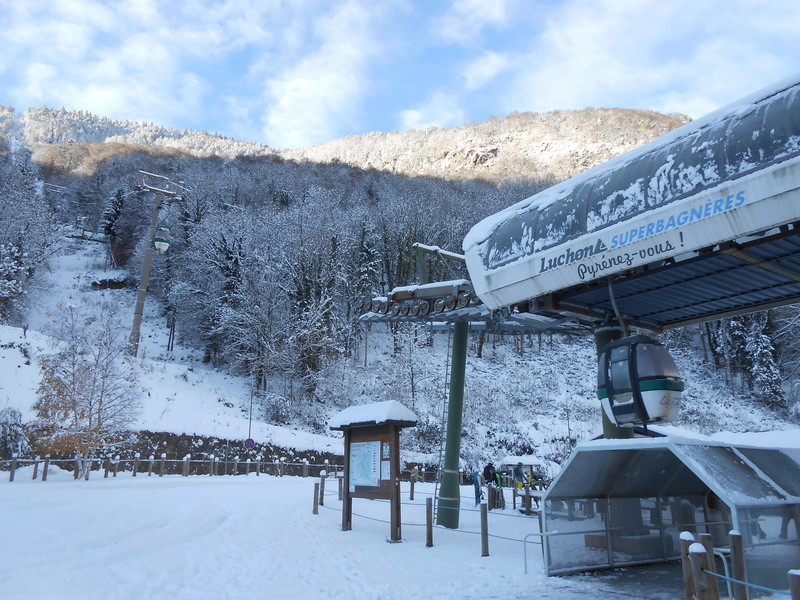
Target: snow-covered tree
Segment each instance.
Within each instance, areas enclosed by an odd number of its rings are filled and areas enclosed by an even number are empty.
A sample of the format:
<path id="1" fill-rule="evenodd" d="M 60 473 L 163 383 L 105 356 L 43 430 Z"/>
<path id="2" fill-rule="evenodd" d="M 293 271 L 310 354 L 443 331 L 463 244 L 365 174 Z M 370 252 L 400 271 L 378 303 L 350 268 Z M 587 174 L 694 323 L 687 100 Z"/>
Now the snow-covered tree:
<path id="1" fill-rule="evenodd" d="M 4 140 L 0 140 L 0 322 L 8 318 L 16 302 L 22 298 L 30 278 L 36 269 L 45 263 L 55 242 L 55 229 L 50 210 L 42 195 L 39 175 L 27 152 L 15 137 L 12 135 Z"/>
<path id="2" fill-rule="evenodd" d="M 746 353 L 750 361 L 752 382 L 762 401 L 771 407 L 785 407 L 785 394 L 782 388 L 782 382 L 780 370 L 775 359 L 775 351 L 772 340 L 768 334 L 770 327 L 769 313 L 765 311 L 749 315 L 750 324 L 747 338 Z"/>
<path id="3" fill-rule="evenodd" d="M 11 406 L 0 410 L 0 457 L 5 458 L 10 458 L 13 454 L 23 455 L 29 452 L 30 446 L 24 429 L 21 412 Z"/>

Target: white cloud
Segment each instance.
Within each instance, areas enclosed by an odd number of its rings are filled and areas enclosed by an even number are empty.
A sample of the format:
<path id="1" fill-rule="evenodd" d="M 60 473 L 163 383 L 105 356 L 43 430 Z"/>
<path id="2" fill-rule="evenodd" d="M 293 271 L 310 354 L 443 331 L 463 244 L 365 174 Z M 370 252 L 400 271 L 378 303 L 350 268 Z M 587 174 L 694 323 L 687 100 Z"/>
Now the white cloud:
<path id="1" fill-rule="evenodd" d="M 275 39 L 264 27 L 272 22 L 279 31 L 280 21 L 274 13 L 281 0 L 265 0 L 255 3 L 244 0 L 229 0 L 201 6 L 197 3 L 157 2 L 150 0 L 61 0 L 55 3 L 48 0 L 27 0 L 9 4 L 5 20 L 0 26 L 0 41 L 5 47 L 2 68 L 6 98 L 0 98 L 21 108 L 42 104 L 87 110 L 112 118 L 145 120 L 186 127 L 187 116 L 202 115 L 205 98 L 212 86 L 203 76 L 207 64 L 222 61 L 248 45 L 268 44 Z"/>
<path id="2" fill-rule="evenodd" d="M 446 42 L 468 45 L 474 43 L 485 27 L 505 25 L 508 18 L 508 0 L 454 0 L 448 12 L 434 22 L 434 34 Z"/>
<path id="3" fill-rule="evenodd" d="M 527 2 L 523 0 L 455 0 L 439 5 L 421 0 L 258 0 L 183 0 L 4 0 L 0 32 L 0 104 L 14 104 L 18 110 L 37 105 L 82 109 L 113 118 L 152 121 L 173 127 L 206 127 L 283 147 L 313 144 L 358 131 L 361 123 L 389 130 L 391 117 L 405 129 L 455 125 L 482 117 L 472 103 L 487 113 L 606 106 L 646 108 L 698 116 L 798 70 L 795 58 L 800 55 L 800 3 L 759 0 L 560 0 L 556 2 Z M 404 95 L 428 99 L 414 107 Z M 401 113 L 387 106 L 412 106 Z M 487 94 L 489 83 L 497 93 Z"/>
<path id="4" fill-rule="evenodd" d="M 476 90 L 484 86 L 505 70 L 509 68 L 510 62 L 508 56 L 492 51 L 486 51 L 473 61 L 468 64 L 463 68 L 461 73 L 466 89 L 470 91 Z"/>
<path id="5" fill-rule="evenodd" d="M 434 93 L 430 99 L 422 106 L 412 109 L 405 110 L 400 113 L 400 130 L 406 130 L 414 129 L 419 130 L 431 127 L 450 127 L 460 125 L 464 122 L 466 115 L 455 95 L 440 91 Z"/>
<path id="6" fill-rule="evenodd" d="M 337 7 L 332 14 L 320 14 L 315 24 L 315 34 L 318 44 L 314 50 L 283 71 L 271 78 L 267 85 L 268 108 L 264 117 L 264 135 L 270 145 L 277 147 L 296 147 L 324 142 L 347 132 L 346 126 L 352 124 L 356 116 L 358 106 L 367 88 L 366 70 L 372 58 L 379 52 L 380 44 L 372 35 L 374 14 L 354 0 Z"/>
<path id="7" fill-rule="evenodd" d="M 515 83 L 505 97 L 505 110 L 546 110 L 603 106 L 649 108 L 666 112 L 684 112 L 696 117 L 785 76 L 797 69 L 793 64 L 800 51 L 800 39 L 796 34 L 800 25 L 800 9 L 793 3 L 772 3 L 755 0 L 716 1 L 700 3 L 684 0 L 667 3 L 656 0 L 574 0 L 560 6 L 549 18 L 542 33 L 521 62 Z"/>

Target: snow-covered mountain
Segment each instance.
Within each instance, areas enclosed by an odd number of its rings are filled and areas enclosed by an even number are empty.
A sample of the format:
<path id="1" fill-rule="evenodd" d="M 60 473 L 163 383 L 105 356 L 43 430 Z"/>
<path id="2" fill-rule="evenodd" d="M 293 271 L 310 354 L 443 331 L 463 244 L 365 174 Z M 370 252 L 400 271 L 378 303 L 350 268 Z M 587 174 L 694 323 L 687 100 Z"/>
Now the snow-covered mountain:
<path id="1" fill-rule="evenodd" d="M 342 164 L 364 170 L 380 170 L 400 175 L 431 177 L 447 180 L 477 179 L 499 184 L 527 181 L 562 180 L 638 146 L 687 122 L 688 118 L 682 115 L 666 115 L 652 111 L 617 109 L 592 109 L 535 113 L 518 113 L 452 128 L 439 128 L 348 136 L 322 145 L 296 149 L 276 150 L 260 144 L 240 141 L 201 131 L 168 129 L 154 124 L 112 120 L 85 112 L 41 107 L 28 109 L 24 114 L 24 140 L 41 157 L 52 156 L 39 146 L 70 144 L 115 144 L 118 152 L 128 152 L 120 146 L 142 146 L 160 150 L 172 149 L 197 157 L 273 157 L 305 163 Z"/>

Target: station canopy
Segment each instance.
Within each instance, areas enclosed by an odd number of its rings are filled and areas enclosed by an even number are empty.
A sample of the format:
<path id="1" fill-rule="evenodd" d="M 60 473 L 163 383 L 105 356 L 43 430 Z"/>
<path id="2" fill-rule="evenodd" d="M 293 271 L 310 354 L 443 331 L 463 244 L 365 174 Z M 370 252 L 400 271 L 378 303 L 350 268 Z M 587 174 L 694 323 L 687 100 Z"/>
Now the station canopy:
<path id="1" fill-rule="evenodd" d="M 787 570 L 800 567 L 800 466 L 790 451 L 773 448 L 734 446 L 716 442 L 668 436 L 659 438 L 619 440 L 597 440 L 581 443 L 545 493 L 541 510 L 542 531 L 546 533 L 543 546 L 547 573 L 556 574 L 672 560 L 680 555 L 680 532 L 711 533 L 714 544 L 724 553 L 730 544 L 729 532 L 734 529 L 742 534 L 750 582 L 785 588 Z"/>
<path id="2" fill-rule="evenodd" d="M 472 228 L 463 243 L 467 266 L 476 295 L 491 310 L 509 307 L 556 319 L 571 319 L 590 324 L 620 317 L 633 326 L 654 331 L 800 302 L 800 74 L 761 91 L 492 215 Z"/>

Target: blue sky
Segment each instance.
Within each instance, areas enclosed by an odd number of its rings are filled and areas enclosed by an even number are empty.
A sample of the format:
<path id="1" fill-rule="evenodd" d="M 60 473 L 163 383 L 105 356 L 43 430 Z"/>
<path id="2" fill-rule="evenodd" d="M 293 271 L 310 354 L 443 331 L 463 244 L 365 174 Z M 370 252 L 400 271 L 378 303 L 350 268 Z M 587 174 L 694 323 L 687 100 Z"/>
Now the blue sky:
<path id="1" fill-rule="evenodd" d="M 598 107 L 645 108 L 697 117 L 800 70 L 800 3 L 795 0 L 385 0 L 0 0 L 0 104 L 11 104 L 19 112 L 34 105 L 81 110 L 112 118 L 144 121 L 177 128 L 201 129 L 280 148 L 318 144 L 351 134 L 453 126 L 517 112 Z"/>

